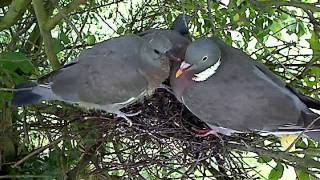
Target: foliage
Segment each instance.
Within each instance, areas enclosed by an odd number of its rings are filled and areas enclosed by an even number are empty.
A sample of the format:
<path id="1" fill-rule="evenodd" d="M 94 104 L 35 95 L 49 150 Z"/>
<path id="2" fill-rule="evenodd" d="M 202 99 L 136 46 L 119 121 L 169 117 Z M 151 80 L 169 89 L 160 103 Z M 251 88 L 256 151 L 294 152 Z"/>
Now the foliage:
<path id="1" fill-rule="evenodd" d="M 120 0 L 107 1 L 65 0 L 6 0 L 0 2 L 0 126 L 1 178 L 9 177 L 14 178 L 24 177 L 49 179 L 76 178 L 115 178 L 125 177 L 130 179 L 190 178 L 214 177 L 218 179 L 243 179 L 263 176 L 248 161 L 248 152 L 253 152 L 255 160 L 261 165 L 266 164 L 273 167 L 268 176 L 269 180 L 282 178 L 285 169 L 289 166 L 294 167 L 298 179 L 314 179 L 320 170 L 318 145 L 311 140 L 301 139 L 296 142 L 295 152 L 281 151 L 279 140 L 275 137 L 269 136 L 265 137 L 252 134 L 230 137 L 223 137 L 223 141 L 213 137 L 208 138 L 196 137 L 192 129 L 206 127 L 188 112 L 167 93 L 159 91 L 150 99 L 130 107 L 127 111 L 143 109 L 143 113 L 133 119 L 133 126 L 130 127 L 121 120 L 116 120 L 109 115 L 99 112 L 89 112 L 57 102 L 27 106 L 23 108 L 12 107 L 10 101 L 15 86 L 28 80 L 33 80 L 75 59 L 80 52 L 98 42 L 121 35 L 140 32 L 152 28 L 168 28 L 179 12 L 193 15 L 190 32 L 194 38 L 205 35 L 216 35 L 227 43 L 239 48 L 265 64 L 274 72 L 300 91 L 320 100 L 320 23 L 319 19 L 320 11 L 319 3 L 311 0 L 298 1 L 294 0 L 233 0 L 228 4 L 216 1 L 197 1 L 189 0 L 177 1 L 153 0 L 124 2 Z"/>

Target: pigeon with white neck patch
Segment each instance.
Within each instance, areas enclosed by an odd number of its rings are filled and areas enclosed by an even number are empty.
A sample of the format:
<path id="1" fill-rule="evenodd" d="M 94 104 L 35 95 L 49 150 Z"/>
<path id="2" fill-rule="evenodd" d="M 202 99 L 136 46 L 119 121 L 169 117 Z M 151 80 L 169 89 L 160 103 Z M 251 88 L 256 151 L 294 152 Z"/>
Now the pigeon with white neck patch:
<path id="1" fill-rule="evenodd" d="M 307 127 L 311 129 L 305 133 L 320 141 L 320 132 L 319 130 L 320 120 L 310 125 L 315 120 L 319 119 L 319 115 L 309 110 L 299 97 L 301 95 L 294 91 L 262 64 L 255 61 L 249 56 L 237 49 L 227 45 L 219 39 L 203 37 L 191 43 L 187 48 L 184 62 L 177 68 L 171 74 L 170 80 L 172 88 L 177 98 L 195 115 L 200 119 L 207 123 L 215 132 L 209 131 L 206 134 L 210 133 L 215 134 L 216 132 L 229 135 L 235 132 L 240 132 L 259 131 L 276 133 L 283 132 L 287 133 L 292 132 L 297 133 L 303 130 Z"/>

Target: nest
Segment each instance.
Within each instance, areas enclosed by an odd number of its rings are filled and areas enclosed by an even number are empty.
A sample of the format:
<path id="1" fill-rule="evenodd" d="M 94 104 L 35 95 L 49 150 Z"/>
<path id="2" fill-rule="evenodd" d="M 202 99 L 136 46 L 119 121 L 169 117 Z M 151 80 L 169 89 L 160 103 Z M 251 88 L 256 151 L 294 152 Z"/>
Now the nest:
<path id="1" fill-rule="evenodd" d="M 191 178 L 214 177 L 218 179 L 243 179 L 254 178 L 248 174 L 253 173 L 254 167 L 249 166 L 243 161 L 242 154 L 250 147 L 263 148 L 265 138 L 251 134 L 236 135 L 232 137 L 225 136 L 220 139 L 214 136 L 200 137 L 193 129 L 204 129 L 209 128 L 204 123 L 194 116 L 171 94 L 163 89 L 158 89 L 153 96 L 124 109 L 126 113 L 142 112 L 138 115 L 129 118 L 133 121 L 131 127 L 123 118 L 114 118 L 112 114 L 98 111 L 87 111 L 65 104 L 44 104 L 28 107 L 27 116 L 36 117 L 33 121 L 29 122 L 28 135 L 35 134 L 45 137 L 56 148 L 63 152 L 63 156 L 67 156 L 72 165 L 68 173 L 69 178 L 76 178 L 81 173 L 84 177 L 89 176 L 104 178 L 146 179 L 173 178 Z M 77 154 L 74 158 L 69 154 Z M 266 137 L 273 140 L 273 137 Z M 22 132 L 22 136 L 27 135 Z"/>

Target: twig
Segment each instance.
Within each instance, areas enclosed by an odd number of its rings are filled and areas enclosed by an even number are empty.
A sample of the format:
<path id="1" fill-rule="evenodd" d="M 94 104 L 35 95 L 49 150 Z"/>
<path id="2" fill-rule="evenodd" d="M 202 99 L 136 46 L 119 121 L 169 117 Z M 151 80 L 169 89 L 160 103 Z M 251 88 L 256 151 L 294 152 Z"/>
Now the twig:
<path id="1" fill-rule="evenodd" d="M 60 66 L 60 64 L 53 46 L 53 41 L 50 30 L 46 29 L 46 23 L 48 19 L 45 9 L 43 5 L 44 4 L 43 0 L 32 0 L 34 9 L 40 30 L 40 32 L 42 36 L 45 48 L 45 51 L 51 64 L 53 69 L 58 69 Z"/>
<path id="2" fill-rule="evenodd" d="M 213 20 L 213 18 L 211 9 L 212 5 L 212 0 L 207 0 L 207 8 L 209 19 L 211 25 L 212 33 L 215 34 L 216 32 Z"/>
<path id="3" fill-rule="evenodd" d="M 56 144 L 60 142 L 60 141 L 64 139 L 61 137 L 57 139 L 42 147 L 34 151 L 23 158 L 17 162 L 13 165 L 10 167 L 15 168 L 16 168 L 21 164 L 33 156 L 40 153 L 51 146 Z"/>
<path id="4" fill-rule="evenodd" d="M 295 139 L 285 151 L 288 152 L 289 152 L 289 151 L 303 135 L 306 131 L 310 130 L 311 127 L 319 120 L 320 120 L 320 117 L 318 117 L 314 119 L 303 131 L 299 133 L 299 134 Z"/>
<path id="5" fill-rule="evenodd" d="M 28 4 L 30 4 L 30 1 L 32 0 L 13 0 L 10 5 L 8 10 L 4 17 L 1 18 L 0 25 L 0 31 L 2 30 L 10 27 L 17 22 L 17 19 L 21 17 L 21 14 L 25 11 Z"/>
<path id="6" fill-rule="evenodd" d="M 57 14 L 53 17 L 49 19 L 49 20 L 46 24 L 46 30 L 50 30 L 54 28 L 60 21 L 70 13 L 76 9 L 79 8 L 80 5 L 85 3 L 88 1 L 86 0 L 74 0 L 69 4 L 65 8 L 60 10 L 58 14 Z"/>

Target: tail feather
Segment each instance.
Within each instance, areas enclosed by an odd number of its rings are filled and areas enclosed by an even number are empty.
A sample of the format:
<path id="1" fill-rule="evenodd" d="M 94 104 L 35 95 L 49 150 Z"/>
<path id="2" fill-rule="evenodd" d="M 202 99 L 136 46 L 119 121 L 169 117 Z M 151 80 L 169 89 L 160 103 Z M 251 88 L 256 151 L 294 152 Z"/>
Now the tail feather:
<path id="1" fill-rule="evenodd" d="M 51 100 L 55 99 L 54 96 L 54 95 L 50 87 L 51 86 L 43 85 L 40 84 L 40 85 L 33 83 L 28 83 L 24 84 L 17 86 L 17 92 L 14 96 L 12 102 L 12 104 L 17 105 L 34 104 L 39 103 L 44 100 Z"/>
<path id="2" fill-rule="evenodd" d="M 320 110 L 320 101 L 308 96 L 301 94 L 297 97 L 299 97 L 301 101 L 305 103 L 307 107 L 314 109 Z"/>
<path id="3" fill-rule="evenodd" d="M 288 84 L 286 85 L 287 89 L 288 89 L 293 93 L 308 107 L 314 109 L 320 110 L 320 100 L 315 99 L 311 97 L 305 95 L 300 92 L 289 85 Z"/>

